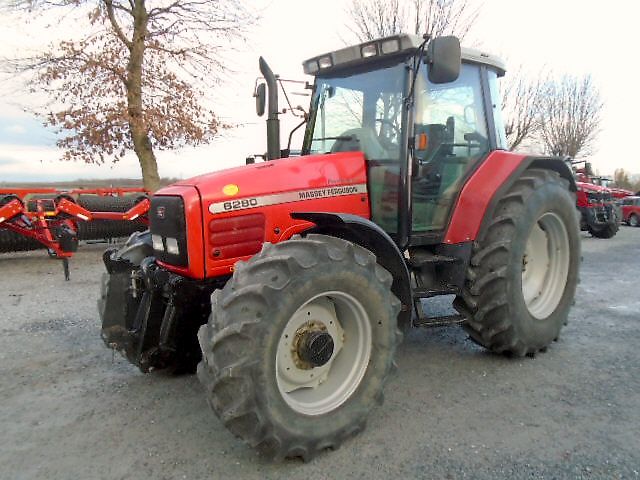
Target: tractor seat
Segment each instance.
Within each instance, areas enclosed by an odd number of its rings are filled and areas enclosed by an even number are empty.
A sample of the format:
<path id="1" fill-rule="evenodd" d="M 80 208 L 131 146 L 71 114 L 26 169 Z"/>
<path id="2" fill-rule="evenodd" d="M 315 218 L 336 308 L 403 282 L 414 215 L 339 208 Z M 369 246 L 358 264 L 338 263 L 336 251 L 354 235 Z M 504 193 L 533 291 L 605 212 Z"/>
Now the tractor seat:
<path id="1" fill-rule="evenodd" d="M 368 128 L 363 127 L 359 128 L 353 128 L 341 133 L 340 137 L 344 137 L 345 139 L 336 140 L 331 149 L 331 153 L 358 151 L 362 151 L 367 159 L 385 159 L 389 158 L 389 154 L 380 143 L 374 130 Z"/>

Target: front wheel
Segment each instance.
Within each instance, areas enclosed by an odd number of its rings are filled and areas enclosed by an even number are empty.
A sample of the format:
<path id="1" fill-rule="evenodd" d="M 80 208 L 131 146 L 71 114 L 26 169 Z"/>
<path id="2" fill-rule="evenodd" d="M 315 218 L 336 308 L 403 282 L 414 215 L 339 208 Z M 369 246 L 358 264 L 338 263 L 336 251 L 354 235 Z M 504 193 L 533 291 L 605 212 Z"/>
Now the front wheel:
<path id="1" fill-rule="evenodd" d="M 619 229 L 619 226 L 617 222 L 613 222 L 602 226 L 595 227 L 589 226 L 588 230 L 591 235 L 596 238 L 608 239 L 614 237 L 617 233 Z"/>
<path id="2" fill-rule="evenodd" d="M 568 182 L 552 171 L 536 169 L 526 171 L 499 200 L 492 217 L 485 220 L 487 226 L 483 236 L 476 242 L 462 293 L 455 301 L 456 308 L 467 317 L 465 328 L 474 341 L 495 352 L 521 356 L 543 350 L 558 337 L 562 326 L 566 323 L 577 285 L 580 259 L 580 243 L 578 222 L 575 214 L 574 199 L 568 188 Z"/>
<path id="3" fill-rule="evenodd" d="M 274 245 L 266 244 L 261 252 L 245 263 L 238 263 L 232 279 L 212 296 L 212 312 L 208 324 L 200 328 L 199 339 L 204 357 L 198 368 L 198 375 L 205 387 L 209 404 L 228 429 L 270 458 L 301 457 L 306 461 L 324 449 L 337 447 L 346 439 L 362 429 L 369 411 L 382 399 L 382 388 L 390 370 L 400 334 L 396 323 L 401 304 L 391 292 L 392 275 L 379 265 L 371 252 L 341 239 L 320 235 L 310 235 Z"/>
<path id="4" fill-rule="evenodd" d="M 628 220 L 629 225 L 633 227 L 637 227 L 640 226 L 640 222 L 637 215 L 633 214 L 629 217 L 629 222 Z"/>

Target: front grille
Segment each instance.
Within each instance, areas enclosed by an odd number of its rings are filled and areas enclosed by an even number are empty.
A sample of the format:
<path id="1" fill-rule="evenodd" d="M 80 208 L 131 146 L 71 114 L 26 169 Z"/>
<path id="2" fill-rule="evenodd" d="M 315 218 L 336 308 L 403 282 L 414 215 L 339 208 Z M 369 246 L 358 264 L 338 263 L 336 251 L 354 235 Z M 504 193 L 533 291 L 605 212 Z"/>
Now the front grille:
<path id="1" fill-rule="evenodd" d="M 220 219 L 214 219 L 209 224 L 210 257 L 215 260 L 219 260 L 242 257 L 252 255 L 260 251 L 264 241 L 265 229 L 265 216 L 261 213 L 243 215 L 235 217 Z"/>
<path id="2" fill-rule="evenodd" d="M 587 192 L 587 197 L 589 202 L 592 203 L 600 203 L 601 201 L 601 195 L 597 192 Z"/>
<path id="3" fill-rule="evenodd" d="M 167 196 L 159 195 L 151 197 L 151 206 L 149 211 L 150 227 L 155 257 L 159 260 L 170 265 L 184 267 L 188 266 L 188 259 L 186 229 L 186 223 L 183 198 L 179 196 Z"/>

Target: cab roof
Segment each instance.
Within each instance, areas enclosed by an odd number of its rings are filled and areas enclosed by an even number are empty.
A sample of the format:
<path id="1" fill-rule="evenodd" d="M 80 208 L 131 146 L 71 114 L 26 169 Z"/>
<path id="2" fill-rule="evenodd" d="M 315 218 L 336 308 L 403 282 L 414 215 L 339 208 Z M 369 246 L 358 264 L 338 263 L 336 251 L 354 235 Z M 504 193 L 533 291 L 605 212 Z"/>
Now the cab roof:
<path id="1" fill-rule="evenodd" d="M 398 34 L 351 46 L 313 57 L 303 62 L 304 73 L 311 75 L 323 74 L 349 66 L 358 65 L 363 65 L 395 56 L 407 55 L 416 51 L 424 41 L 423 37 L 411 34 Z M 463 63 L 473 63 L 486 65 L 496 70 L 499 76 L 503 76 L 506 71 L 506 65 L 500 58 L 479 50 L 463 47 L 461 49 Z"/>

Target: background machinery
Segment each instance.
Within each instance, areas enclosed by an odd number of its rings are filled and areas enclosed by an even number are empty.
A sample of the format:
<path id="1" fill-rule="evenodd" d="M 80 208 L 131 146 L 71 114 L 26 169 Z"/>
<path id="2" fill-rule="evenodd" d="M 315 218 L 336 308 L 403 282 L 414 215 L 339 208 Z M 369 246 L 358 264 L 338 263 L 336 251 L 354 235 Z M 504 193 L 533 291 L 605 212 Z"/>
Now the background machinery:
<path id="1" fill-rule="evenodd" d="M 46 248 L 51 256 L 62 260 L 66 279 L 69 277 L 68 260 L 76 250 L 79 240 L 101 240 L 127 236 L 136 231 L 143 230 L 147 227 L 146 215 L 149 203 L 147 192 L 139 188 L 108 188 L 59 190 L 54 188 L 18 188 L 0 187 L 0 253 L 23 251 Z"/>
<path id="2" fill-rule="evenodd" d="M 594 237 L 608 239 L 616 235 L 622 221 L 622 212 L 620 207 L 617 203 L 618 199 L 632 193 L 621 189 L 613 189 L 608 186 L 613 180 L 605 177 L 600 177 L 593 174 L 590 163 L 583 160 L 571 161 L 574 166 L 582 163 L 583 167 L 573 168 L 577 187 L 576 206 L 581 215 L 580 224 L 581 230 L 587 231 Z"/>

